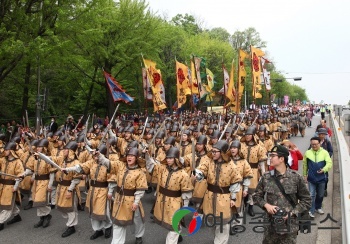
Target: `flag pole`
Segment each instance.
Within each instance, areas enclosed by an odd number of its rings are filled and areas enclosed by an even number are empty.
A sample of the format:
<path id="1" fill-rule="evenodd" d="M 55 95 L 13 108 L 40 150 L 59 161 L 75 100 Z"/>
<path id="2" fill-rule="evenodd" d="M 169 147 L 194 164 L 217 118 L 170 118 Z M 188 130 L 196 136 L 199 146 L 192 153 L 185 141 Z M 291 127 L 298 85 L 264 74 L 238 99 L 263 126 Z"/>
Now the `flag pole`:
<path id="1" fill-rule="evenodd" d="M 254 70 L 253 64 L 253 60 L 252 45 L 250 45 L 250 51 L 251 51 L 250 55 L 251 71 L 252 78 L 253 88 L 253 102 L 254 106 L 256 106 L 255 103 L 256 96 L 255 92 L 256 94 L 256 89 L 255 78 L 253 74 L 253 68 Z"/>
<path id="2" fill-rule="evenodd" d="M 193 112 L 193 104 L 194 106 L 193 101 L 193 95 L 192 91 L 193 85 L 192 76 L 192 72 L 191 74 L 191 79 L 189 79 L 190 81 L 191 86 L 190 89 L 190 93 L 191 91 L 190 96 L 190 101 L 191 115 Z M 189 70 L 191 70 L 191 58 L 190 60 L 190 64 L 189 68 L 190 66 Z M 190 78 L 189 76 L 188 78 Z M 185 63 L 186 65 L 186 62 Z M 188 77 L 188 74 L 187 75 Z"/>
<path id="3" fill-rule="evenodd" d="M 240 82 L 239 78 L 240 80 L 240 61 L 241 63 L 240 56 L 240 49 L 237 49 L 238 54 L 237 57 L 238 55 L 237 61 L 238 59 L 237 66 L 237 77 L 236 88 L 237 86 L 236 93 L 236 98 L 235 96 L 236 102 L 236 114 L 239 114 L 241 106 L 241 102 L 239 90 L 241 80 Z"/>
<path id="4" fill-rule="evenodd" d="M 192 57 L 194 65 L 195 73 L 195 77 L 197 81 L 198 87 L 198 92 L 199 98 L 198 103 L 198 107 L 200 110 L 201 100 L 201 92 L 200 94 L 201 89 L 197 74 L 197 69 L 195 59 L 193 54 Z"/>
<path id="5" fill-rule="evenodd" d="M 225 70 L 223 56 L 222 59 L 222 66 L 223 72 L 224 88 L 224 100 L 223 113 L 225 113 L 225 109 L 226 109 L 226 113 L 225 118 L 227 117 L 227 109 L 226 105 L 227 99 L 226 92 L 227 94 L 226 87 L 225 74 Z"/>

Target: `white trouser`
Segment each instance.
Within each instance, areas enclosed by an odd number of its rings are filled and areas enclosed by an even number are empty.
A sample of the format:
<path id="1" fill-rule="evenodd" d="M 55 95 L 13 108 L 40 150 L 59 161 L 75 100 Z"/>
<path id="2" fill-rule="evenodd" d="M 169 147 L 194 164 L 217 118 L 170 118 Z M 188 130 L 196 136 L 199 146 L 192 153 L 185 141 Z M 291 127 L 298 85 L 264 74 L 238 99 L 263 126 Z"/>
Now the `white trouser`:
<path id="1" fill-rule="evenodd" d="M 56 192 L 57 186 L 52 186 L 52 190 L 50 194 L 51 196 L 51 205 L 56 205 Z M 50 199 L 49 200 L 50 202 Z"/>
<path id="2" fill-rule="evenodd" d="M 224 232 L 220 233 L 220 225 L 215 226 L 215 233 L 214 244 L 227 244 L 229 239 L 230 224 L 224 224 L 223 227 L 223 231 Z M 213 229 L 214 231 L 214 226 Z"/>
<path id="3" fill-rule="evenodd" d="M 49 213 L 50 215 L 51 209 L 52 208 L 48 206 L 45 206 L 41 207 L 37 207 L 37 215 L 38 217 L 47 216 Z"/>
<path id="4" fill-rule="evenodd" d="M 63 218 L 68 218 L 66 225 L 68 227 L 76 226 L 78 223 L 78 212 L 76 207 L 77 203 L 77 197 L 74 197 L 74 202 L 73 211 L 71 212 L 66 213 L 62 213 Z"/>
<path id="5" fill-rule="evenodd" d="M 106 220 L 101 221 L 97 220 L 95 220 L 91 218 L 91 221 L 92 227 L 94 231 L 98 231 L 103 229 L 107 229 L 112 226 L 112 223 L 110 215 L 110 200 L 107 200 L 106 216 Z"/>
<path id="6" fill-rule="evenodd" d="M 166 237 L 166 244 L 177 244 L 178 242 L 179 234 L 177 232 L 173 231 L 169 231 Z"/>
<path id="7" fill-rule="evenodd" d="M 13 210 L 2 210 L 0 213 L 0 224 L 2 224 L 8 220 L 13 215 L 15 216 L 19 214 L 20 210 L 15 203 L 14 206 L 12 209 Z"/>
<path id="8" fill-rule="evenodd" d="M 145 225 L 142 220 L 141 216 L 140 211 L 138 208 L 135 212 L 133 222 L 134 223 L 132 227 L 133 227 L 133 231 L 132 231 L 136 238 L 142 237 L 144 235 L 145 229 Z M 110 244 L 123 244 L 125 243 L 126 233 L 127 226 L 120 226 L 113 224 L 113 236 L 112 243 Z"/>

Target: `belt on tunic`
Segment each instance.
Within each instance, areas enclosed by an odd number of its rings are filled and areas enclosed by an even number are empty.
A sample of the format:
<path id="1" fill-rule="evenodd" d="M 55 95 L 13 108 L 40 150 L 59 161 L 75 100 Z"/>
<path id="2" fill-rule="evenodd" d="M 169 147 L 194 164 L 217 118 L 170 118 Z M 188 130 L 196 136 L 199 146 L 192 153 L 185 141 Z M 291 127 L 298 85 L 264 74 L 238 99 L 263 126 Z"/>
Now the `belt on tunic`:
<path id="1" fill-rule="evenodd" d="M 50 176 L 50 174 L 46 174 L 42 175 L 35 175 L 35 180 L 49 180 Z"/>
<path id="2" fill-rule="evenodd" d="M 95 187 L 104 188 L 108 187 L 108 183 L 107 181 L 105 182 L 101 182 L 93 180 L 90 180 L 90 186 Z"/>
<path id="3" fill-rule="evenodd" d="M 251 168 L 258 168 L 258 165 L 260 164 L 256 163 L 249 163 Z"/>
<path id="4" fill-rule="evenodd" d="M 61 180 L 63 181 L 58 181 L 58 184 L 64 186 L 70 186 L 71 184 L 71 180 Z"/>
<path id="5" fill-rule="evenodd" d="M 7 185 L 15 185 L 16 181 L 15 183 L 15 180 L 4 179 L 0 179 L 0 184 Z"/>
<path id="6" fill-rule="evenodd" d="M 181 192 L 180 190 L 176 191 L 167 189 L 161 186 L 159 186 L 159 192 L 164 195 L 170 197 L 181 197 Z"/>
<path id="7" fill-rule="evenodd" d="M 127 189 L 123 188 L 123 190 L 121 187 L 117 186 L 116 189 L 117 193 L 121 195 L 128 196 L 134 196 L 134 193 L 137 191 L 134 189 Z"/>
<path id="8" fill-rule="evenodd" d="M 207 189 L 212 192 L 215 193 L 221 194 L 225 194 L 230 193 L 229 188 L 229 186 L 223 187 L 221 187 L 217 185 L 215 185 L 208 183 Z"/>

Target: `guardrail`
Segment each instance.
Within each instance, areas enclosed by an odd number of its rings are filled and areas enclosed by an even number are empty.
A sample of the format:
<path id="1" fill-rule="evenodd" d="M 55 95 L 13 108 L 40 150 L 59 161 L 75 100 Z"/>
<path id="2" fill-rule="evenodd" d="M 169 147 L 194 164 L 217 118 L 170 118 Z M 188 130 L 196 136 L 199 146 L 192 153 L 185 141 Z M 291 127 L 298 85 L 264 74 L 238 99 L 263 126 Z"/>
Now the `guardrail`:
<path id="1" fill-rule="evenodd" d="M 350 169 L 350 158 L 348 145 L 344 135 L 341 130 L 340 126 L 334 114 L 331 114 L 330 116 L 335 129 L 334 131 L 334 135 L 336 139 L 338 147 L 340 178 L 341 209 L 342 217 L 342 239 L 343 243 L 350 243 L 350 173 L 349 175 Z"/>

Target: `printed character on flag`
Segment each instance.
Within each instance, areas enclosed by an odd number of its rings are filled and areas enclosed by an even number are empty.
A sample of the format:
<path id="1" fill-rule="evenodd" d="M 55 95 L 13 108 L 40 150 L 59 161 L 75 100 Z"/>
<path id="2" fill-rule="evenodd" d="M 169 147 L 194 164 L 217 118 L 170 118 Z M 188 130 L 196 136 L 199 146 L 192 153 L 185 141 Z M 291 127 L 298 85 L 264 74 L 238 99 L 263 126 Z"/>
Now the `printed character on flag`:
<path id="1" fill-rule="evenodd" d="M 155 112 L 163 109 L 167 108 L 165 101 L 165 91 L 162 79 L 160 70 L 156 69 L 156 63 L 152 61 L 147 59 L 143 59 L 147 73 L 148 79 L 149 79 L 153 95 L 153 100 L 154 110 Z"/>
<path id="2" fill-rule="evenodd" d="M 191 91 L 189 87 L 188 71 L 188 67 L 185 65 L 177 61 L 176 62 L 176 69 L 177 75 L 176 73 L 177 83 L 177 103 L 178 109 L 186 103 L 186 96 L 191 94 Z"/>
<path id="3" fill-rule="evenodd" d="M 251 55 L 252 75 L 252 81 L 253 85 L 252 94 L 254 98 L 262 98 L 262 96 L 260 92 L 261 88 L 261 68 L 260 57 L 264 56 L 264 52 L 261 50 L 252 46 L 251 47 Z"/>

